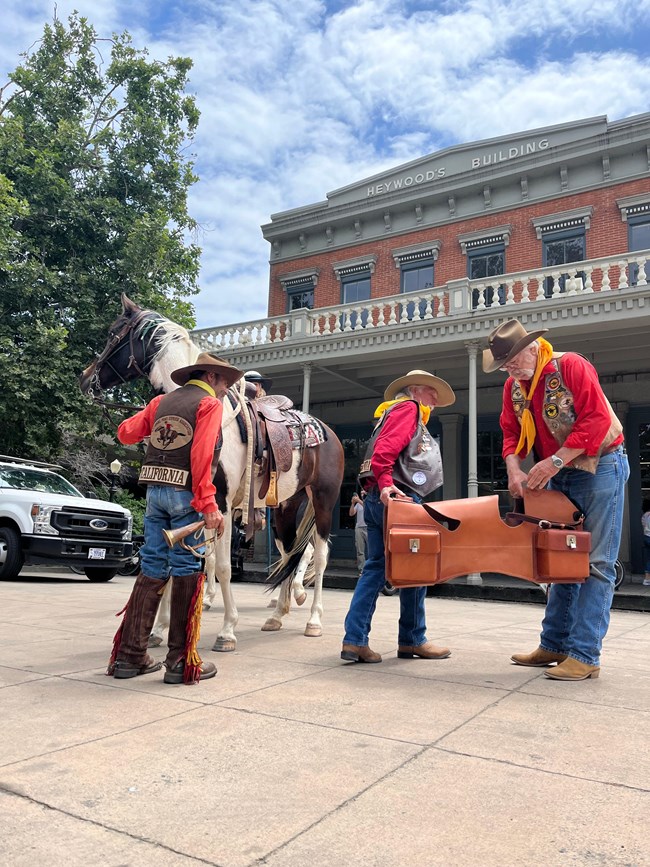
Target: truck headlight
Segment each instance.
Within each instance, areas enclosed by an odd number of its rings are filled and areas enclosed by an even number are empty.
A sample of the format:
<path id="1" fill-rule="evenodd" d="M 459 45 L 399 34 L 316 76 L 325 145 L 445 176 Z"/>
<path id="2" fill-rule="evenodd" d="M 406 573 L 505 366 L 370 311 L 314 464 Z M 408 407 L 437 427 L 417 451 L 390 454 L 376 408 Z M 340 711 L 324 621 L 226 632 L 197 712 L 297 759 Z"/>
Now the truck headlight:
<path id="1" fill-rule="evenodd" d="M 131 541 L 132 537 L 133 519 L 132 515 L 129 515 L 126 529 L 122 533 L 124 541 Z"/>
<path id="2" fill-rule="evenodd" d="M 51 516 L 56 507 L 50 506 L 45 506 L 36 503 L 32 505 L 31 514 L 34 524 L 34 534 L 59 535 L 58 531 L 51 523 Z"/>

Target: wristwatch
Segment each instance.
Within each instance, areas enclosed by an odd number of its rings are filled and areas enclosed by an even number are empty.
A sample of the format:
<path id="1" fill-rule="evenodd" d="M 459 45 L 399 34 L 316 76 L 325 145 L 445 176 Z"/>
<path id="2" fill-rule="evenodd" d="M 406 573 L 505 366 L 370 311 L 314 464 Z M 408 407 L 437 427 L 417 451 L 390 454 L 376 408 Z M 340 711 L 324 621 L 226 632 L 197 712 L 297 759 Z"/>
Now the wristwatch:
<path id="1" fill-rule="evenodd" d="M 561 458 L 557 455 L 553 454 L 551 457 L 551 460 L 555 468 L 559 470 L 563 468 L 564 464 L 564 462 L 562 458 Z"/>

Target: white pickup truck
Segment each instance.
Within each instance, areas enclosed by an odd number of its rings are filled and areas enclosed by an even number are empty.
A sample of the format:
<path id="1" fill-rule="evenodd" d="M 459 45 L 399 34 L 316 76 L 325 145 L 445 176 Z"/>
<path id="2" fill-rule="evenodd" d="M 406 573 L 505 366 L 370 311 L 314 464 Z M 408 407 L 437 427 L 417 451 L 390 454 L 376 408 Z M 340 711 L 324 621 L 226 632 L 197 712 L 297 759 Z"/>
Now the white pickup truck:
<path id="1" fill-rule="evenodd" d="M 83 570 L 91 582 L 104 582 L 110 580 L 121 566 L 133 558 L 131 513 L 117 504 L 101 500 L 85 498 L 74 486 L 54 469 L 62 469 L 53 465 L 0 455 L 0 579 L 10 580 L 17 577 L 24 565 L 44 564 L 63 567 L 75 566 Z"/>

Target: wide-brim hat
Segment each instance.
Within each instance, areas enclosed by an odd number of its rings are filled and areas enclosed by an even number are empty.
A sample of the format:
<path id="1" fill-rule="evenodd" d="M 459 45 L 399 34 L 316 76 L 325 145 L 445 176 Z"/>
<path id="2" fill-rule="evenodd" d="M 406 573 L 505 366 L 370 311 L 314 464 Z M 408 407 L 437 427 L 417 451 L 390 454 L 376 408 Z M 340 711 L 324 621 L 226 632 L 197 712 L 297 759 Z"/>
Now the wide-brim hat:
<path id="1" fill-rule="evenodd" d="M 488 348 L 483 351 L 483 370 L 486 374 L 500 369 L 520 352 L 539 337 L 549 330 L 545 328 L 528 333 L 518 320 L 513 319 L 503 323 L 493 330 L 488 337 Z"/>
<path id="2" fill-rule="evenodd" d="M 192 377 L 192 375 L 201 372 L 213 372 L 225 378 L 229 387 L 231 386 L 243 376 L 243 371 L 236 368 L 223 359 L 208 353 L 200 353 L 193 364 L 174 370 L 171 374 L 171 379 L 177 384 L 181 386 L 185 385 Z"/>
<path id="3" fill-rule="evenodd" d="M 444 380 L 423 370 L 416 369 L 397 379 L 389 384 L 384 393 L 384 400 L 392 400 L 396 394 L 403 390 L 408 386 L 427 386 L 436 389 L 438 399 L 436 405 L 438 407 L 445 407 L 453 404 L 456 399 L 454 392 L 450 385 Z"/>
<path id="4" fill-rule="evenodd" d="M 264 376 L 259 372 L 254 370 L 244 372 L 244 376 L 245 380 L 249 382 L 259 382 L 264 390 L 266 391 L 270 390 L 272 383 L 272 379 Z"/>

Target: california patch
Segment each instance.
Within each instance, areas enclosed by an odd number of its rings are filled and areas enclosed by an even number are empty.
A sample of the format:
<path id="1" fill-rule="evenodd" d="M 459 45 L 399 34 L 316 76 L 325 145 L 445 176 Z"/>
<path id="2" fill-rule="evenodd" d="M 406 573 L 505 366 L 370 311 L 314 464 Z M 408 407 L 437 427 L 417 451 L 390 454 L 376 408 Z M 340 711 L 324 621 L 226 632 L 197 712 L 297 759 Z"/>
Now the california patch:
<path id="1" fill-rule="evenodd" d="M 184 447 L 192 441 L 193 435 L 193 431 L 192 427 L 187 420 L 179 416 L 172 415 L 162 417 L 155 422 L 151 436 L 151 442 L 154 447 L 161 450 L 170 451 Z"/>

